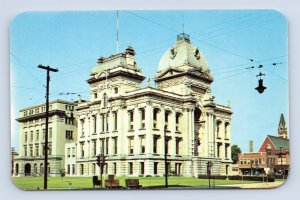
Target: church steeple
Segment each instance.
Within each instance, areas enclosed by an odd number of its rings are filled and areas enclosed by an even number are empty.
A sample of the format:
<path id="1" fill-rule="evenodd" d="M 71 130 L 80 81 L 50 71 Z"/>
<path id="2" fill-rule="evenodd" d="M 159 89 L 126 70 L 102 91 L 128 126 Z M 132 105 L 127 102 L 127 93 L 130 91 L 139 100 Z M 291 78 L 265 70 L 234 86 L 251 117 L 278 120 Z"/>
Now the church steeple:
<path id="1" fill-rule="evenodd" d="M 283 138 L 287 138 L 287 129 L 286 124 L 283 113 L 281 113 L 280 119 L 278 127 L 278 136 Z"/>

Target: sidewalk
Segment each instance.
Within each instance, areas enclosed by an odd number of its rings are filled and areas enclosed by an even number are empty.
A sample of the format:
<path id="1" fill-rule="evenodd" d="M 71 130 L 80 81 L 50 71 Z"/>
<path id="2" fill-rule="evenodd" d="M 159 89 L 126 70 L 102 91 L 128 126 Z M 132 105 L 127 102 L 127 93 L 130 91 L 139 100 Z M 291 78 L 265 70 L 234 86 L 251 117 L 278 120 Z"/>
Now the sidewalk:
<path id="1" fill-rule="evenodd" d="M 278 187 L 284 183 L 283 181 L 277 181 L 273 182 L 264 182 L 258 183 L 242 184 L 225 185 L 221 185 L 225 188 L 226 187 L 234 187 L 244 189 L 269 189 Z"/>

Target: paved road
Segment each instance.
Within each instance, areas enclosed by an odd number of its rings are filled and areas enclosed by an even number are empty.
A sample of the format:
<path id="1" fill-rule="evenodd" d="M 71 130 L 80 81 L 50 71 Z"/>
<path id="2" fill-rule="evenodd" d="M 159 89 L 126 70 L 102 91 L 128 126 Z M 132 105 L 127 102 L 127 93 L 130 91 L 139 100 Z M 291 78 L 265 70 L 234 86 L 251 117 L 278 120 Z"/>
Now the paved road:
<path id="1" fill-rule="evenodd" d="M 266 182 L 258 183 L 242 184 L 225 185 L 222 186 L 225 187 L 235 187 L 244 189 L 248 188 L 246 189 L 261 189 L 274 188 L 278 187 L 284 183 L 283 181 L 277 181 L 273 182 Z"/>

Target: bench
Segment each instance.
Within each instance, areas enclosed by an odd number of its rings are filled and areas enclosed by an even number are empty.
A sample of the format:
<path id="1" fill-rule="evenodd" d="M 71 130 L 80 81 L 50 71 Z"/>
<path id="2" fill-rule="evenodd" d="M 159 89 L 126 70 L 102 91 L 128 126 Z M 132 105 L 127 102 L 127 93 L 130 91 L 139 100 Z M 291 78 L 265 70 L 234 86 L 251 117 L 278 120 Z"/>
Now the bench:
<path id="1" fill-rule="evenodd" d="M 95 188 L 95 186 L 101 186 L 102 185 L 101 180 L 98 180 L 98 176 L 93 176 L 93 188 Z"/>
<path id="2" fill-rule="evenodd" d="M 134 189 L 139 189 L 143 186 L 139 184 L 139 179 L 127 179 L 125 180 L 126 186 L 127 188 Z"/>
<path id="3" fill-rule="evenodd" d="M 112 180 L 105 180 L 105 187 L 111 189 L 120 189 L 121 187 L 119 183 L 119 180 L 118 179 L 114 179 Z"/>

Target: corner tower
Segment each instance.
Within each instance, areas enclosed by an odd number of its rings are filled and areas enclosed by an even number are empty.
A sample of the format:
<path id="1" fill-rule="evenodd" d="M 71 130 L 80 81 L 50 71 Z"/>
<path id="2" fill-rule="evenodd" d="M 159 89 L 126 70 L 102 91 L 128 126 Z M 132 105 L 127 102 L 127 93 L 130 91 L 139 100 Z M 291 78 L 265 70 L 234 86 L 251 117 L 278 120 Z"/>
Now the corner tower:
<path id="1" fill-rule="evenodd" d="M 189 35 L 182 33 L 177 36 L 177 40 L 175 44 L 164 53 L 160 61 L 159 66 L 155 80 L 159 89 L 165 90 L 171 92 L 175 92 L 184 95 L 193 94 L 199 97 L 203 97 L 204 94 L 208 91 L 213 80 L 213 78 L 211 74 L 206 60 L 203 54 L 199 51 L 198 47 L 194 46 L 189 39 Z"/>

